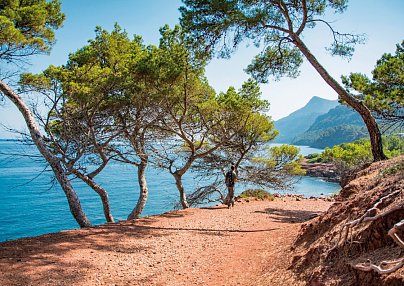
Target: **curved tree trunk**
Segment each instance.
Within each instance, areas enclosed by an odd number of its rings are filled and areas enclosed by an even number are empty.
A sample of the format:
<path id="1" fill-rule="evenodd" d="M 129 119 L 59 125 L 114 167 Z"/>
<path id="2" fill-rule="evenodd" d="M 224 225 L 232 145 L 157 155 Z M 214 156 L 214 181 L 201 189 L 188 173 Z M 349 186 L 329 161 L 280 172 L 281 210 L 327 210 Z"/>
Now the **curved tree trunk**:
<path id="1" fill-rule="evenodd" d="M 78 197 L 70 183 L 58 158 L 53 155 L 47 148 L 44 142 L 39 129 L 31 112 L 22 99 L 6 84 L 2 81 L 0 81 L 0 91 L 13 102 L 23 116 L 31 135 L 33 141 L 42 155 L 50 165 L 67 198 L 71 212 L 80 227 L 90 227 L 91 225 L 82 208 Z"/>
<path id="2" fill-rule="evenodd" d="M 99 196 L 102 202 L 103 208 L 104 216 L 107 222 L 114 222 L 113 215 L 112 217 L 111 211 L 110 204 L 108 196 L 108 193 L 100 186 L 96 183 L 95 184 L 94 180 L 87 176 L 81 173 L 74 169 L 71 170 L 71 172 L 83 181 L 95 191 Z"/>
<path id="3" fill-rule="evenodd" d="M 185 189 L 182 183 L 182 175 L 178 174 L 179 173 L 174 173 L 173 175 L 175 179 L 176 185 L 179 192 L 180 198 L 180 202 L 183 208 L 184 209 L 189 208 L 189 204 L 188 204 L 186 196 Z"/>
<path id="4" fill-rule="evenodd" d="M 182 183 L 182 177 L 189 169 L 190 168 L 197 157 L 195 156 L 190 156 L 184 166 L 180 169 L 172 173 L 175 179 L 176 185 L 179 192 L 180 202 L 182 206 L 183 209 L 189 208 L 189 204 L 187 200 L 185 189 Z"/>
<path id="5" fill-rule="evenodd" d="M 379 161 L 387 159 L 383 151 L 382 140 L 381 133 L 377 124 L 369 109 L 361 102 L 347 92 L 326 70 L 317 60 L 300 38 L 296 35 L 292 35 L 294 42 L 296 46 L 304 55 L 310 63 L 316 70 L 329 86 L 333 88 L 337 93 L 340 97 L 344 101 L 360 114 L 369 132 L 372 149 L 372 152 L 374 161 Z"/>
<path id="6" fill-rule="evenodd" d="M 148 187 L 146 179 L 145 172 L 148 162 L 148 157 L 147 155 L 143 155 L 139 157 L 141 157 L 141 161 L 138 167 L 138 178 L 139 186 L 140 188 L 138 201 L 135 207 L 129 215 L 127 219 L 129 220 L 134 219 L 138 219 L 145 207 L 148 197 Z"/>

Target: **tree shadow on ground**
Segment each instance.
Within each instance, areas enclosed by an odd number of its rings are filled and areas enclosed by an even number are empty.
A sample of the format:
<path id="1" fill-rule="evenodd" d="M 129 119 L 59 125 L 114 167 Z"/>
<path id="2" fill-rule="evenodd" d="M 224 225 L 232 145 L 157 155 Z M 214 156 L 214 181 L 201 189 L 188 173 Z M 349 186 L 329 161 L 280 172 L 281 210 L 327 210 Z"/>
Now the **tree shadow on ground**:
<path id="1" fill-rule="evenodd" d="M 267 208 L 263 211 L 255 211 L 258 213 L 263 213 L 268 214 L 270 218 L 276 221 L 284 223 L 301 223 L 312 219 L 316 217 L 321 213 L 317 212 L 316 212 L 304 210 L 288 210 L 272 208 Z"/>
<path id="2" fill-rule="evenodd" d="M 120 253 L 137 255 L 141 252 L 152 251 L 153 246 L 141 239 L 145 239 L 168 236 L 180 232 L 198 232 L 205 235 L 214 236 L 226 236 L 237 232 L 246 233 L 272 231 L 276 229 L 261 229 L 257 230 L 229 229 L 187 228 L 153 226 L 153 222 L 158 221 L 158 217 L 150 217 L 142 219 L 101 225 L 86 229 L 81 229 L 50 234 L 0 243 L 0 285 L 40 285 L 45 281 L 49 281 L 49 285 L 56 285 L 63 281 L 72 285 L 81 285 L 86 278 L 86 269 L 98 269 L 97 260 L 77 257 L 77 253 L 89 253 L 106 252 L 113 256 Z M 170 219 L 174 219 L 183 216 L 183 214 L 169 213 L 162 216 Z M 76 256 L 72 261 L 68 262 L 63 257 L 68 256 L 73 249 Z M 12 270 L 7 273 L 7 269 Z"/>
<path id="3" fill-rule="evenodd" d="M 170 235 L 170 232 L 161 228 L 155 228 L 143 225 L 141 224 L 148 222 L 140 220 L 101 225 L 85 229 L 79 229 L 71 231 L 64 231 L 57 233 L 49 234 L 0 243 L 0 285 L 41 285 L 45 276 L 50 285 L 56 285 L 62 281 L 68 281 L 72 285 L 80 285 L 85 277 L 86 269 L 91 269 L 97 267 L 97 263 L 79 258 L 75 258 L 74 262 L 67 263 L 62 258 L 67 255 L 73 250 L 76 252 L 99 252 L 136 254 L 151 247 L 139 245 L 138 240 L 151 237 L 160 237 Z M 122 242 L 124 237 L 131 239 L 132 243 L 128 244 Z M 6 269 L 13 269 L 8 274 Z"/>
<path id="4" fill-rule="evenodd" d="M 143 226 L 143 228 L 152 230 L 163 231 L 175 231 L 173 232 L 180 231 L 192 231 L 206 233 L 245 233 L 264 232 L 271 231 L 279 229 L 280 228 L 262 229 L 253 230 L 231 229 L 218 229 L 198 228 L 186 228 L 166 227 L 161 227 Z"/>
<path id="5" fill-rule="evenodd" d="M 200 207 L 200 209 L 207 210 L 215 210 L 226 209 L 229 207 L 225 205 L 218 205 L 220 206 L 205 207 Z"/>

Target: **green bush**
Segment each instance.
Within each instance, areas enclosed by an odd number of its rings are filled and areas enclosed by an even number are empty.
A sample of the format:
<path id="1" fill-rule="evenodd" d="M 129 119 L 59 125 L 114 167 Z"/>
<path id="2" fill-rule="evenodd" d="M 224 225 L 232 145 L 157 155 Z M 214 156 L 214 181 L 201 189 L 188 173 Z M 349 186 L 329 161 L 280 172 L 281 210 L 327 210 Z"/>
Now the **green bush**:
<path id="1" fill-rule="evenodd" d="M 373 158 L 371 150 L 371 144 L 369 139 L 362 139 L 350 143 L 346 143 L 335 146 L 332 148 L 326 148 L 324 152 L 321 155 L 323 162 L 331 161 L 336 165 L 338 173 L 344 176 L 348 175 L 357 170 L 361 169 L 364 165 L 373 161 Z M 382 141 L 384 152 L 388 158 L 392 158 L 404 154 L 404 139 L 396 135 L 389 135 L 387 136 L 383 136 Z"/>
<path id="2" fill-rule="evenodd" d="M 396 165 L 392 166 L 381 171 L 381 174 L 384 178 L 384 176 L 393 175 L 398 174 L 396 173 L 404 174 L 404 160 Z"/>
<path id="3" fill-rule="evenodd" d="M 255 198 L 259 200 L 267 200 L 272 201 L 274 200 L 274 196 L 268 192 L 264 190 L 260 189 L 251 189 L 244 191 L 237 197 L 240 198 L 245 198 L 243 199 L 250 198 Z"/>
<path id="4" fill-rule="evenodd" d="M 313 153 L 306 156 L 306 159 L 307 157 L 309 163 L 320 163 L 324 162 L 323 159 L 322 154 L 317 153 Z"/>
<path id="5" fill-rule="evenodd" d="M 321 155 L 323 161 L 327 161 L 342 162 L 346 165 L 351 167 L 353 166 L 357 166 L 364 163 L 372 161 L 373 157 L 372 158 L 370 139 L 362 139 L 350 143 L 346 143 L 335 146 L 332 148 L 326 148 L 324 152 Z M 382 140 L 384 152 L 388 158 L 396 157 L 404 154 L 404 139 L 403 139 L 396 135 L 391 135 L 387 136 L 383 136 Z"/>

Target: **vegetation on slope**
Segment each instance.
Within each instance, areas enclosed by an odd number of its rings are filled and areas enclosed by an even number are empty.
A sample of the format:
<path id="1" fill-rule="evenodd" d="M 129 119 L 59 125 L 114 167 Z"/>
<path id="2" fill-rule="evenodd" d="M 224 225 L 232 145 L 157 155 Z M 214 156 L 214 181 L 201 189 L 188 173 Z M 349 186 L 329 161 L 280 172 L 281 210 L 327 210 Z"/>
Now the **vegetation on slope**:
<path id="1" fill-rule="evenodd" d="M 372 162 L 373 158 L 372 157 L 371 148 L 369 139 L 362 139 L 350 143 L 346 143 L 335 146 L 332 148 L 326 148 L 325 151 L 320 154 L 310 154 L 307 158 L 309 163 L 333 163 L 339 176 L 341 177 L 341 185 L 344 186 L 351 178 L 354 173 Z M 383 136 L 383 146 L 385 154 L 390 158 L 393 158 L 404 154 L 404 139 L 398 135 L 390 135 L 388 136 Z"/>
<path id="2" fill-rule="evenodd" d="M 258 200 L 267 200 L 272 201 L 274 200 L 274 196 L 270 193 L 264 190 L 260 189 L 251 189 L 244 191 L 237 197 L 243 199 L 254 198 Z"/>

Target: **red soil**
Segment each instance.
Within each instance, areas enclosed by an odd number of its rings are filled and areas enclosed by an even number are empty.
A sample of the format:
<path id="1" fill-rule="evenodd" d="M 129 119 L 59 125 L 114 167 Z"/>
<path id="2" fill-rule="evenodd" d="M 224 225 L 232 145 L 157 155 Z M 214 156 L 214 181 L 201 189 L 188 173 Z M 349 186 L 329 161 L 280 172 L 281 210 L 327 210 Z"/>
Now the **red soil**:
<path id="1" fill-rule="evenodd" d="M 301 223 L 328 209 L 331 203 L 314 199 L 278 198 L 274 201 L 265 201 L 237 202 L 232 210 L 222 206 L 210 208 L 175 211 L 158 216 L 147 217 L 139 220 L 104 225 L 88 229 L 68 231 L 36 237 L 17 240 L 0 244 L 0 285 L 216 285 L 259 285 L 261 280 L 266 285 L 299 285 L 292 271 L 287 269 L 292 258 L 289 250 L 299 231 Z"/>

